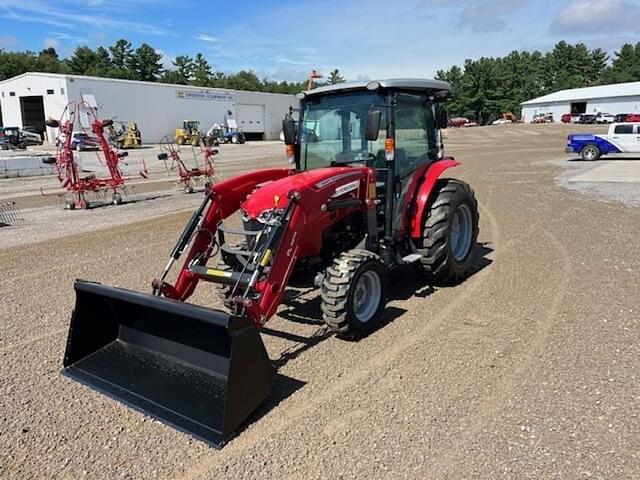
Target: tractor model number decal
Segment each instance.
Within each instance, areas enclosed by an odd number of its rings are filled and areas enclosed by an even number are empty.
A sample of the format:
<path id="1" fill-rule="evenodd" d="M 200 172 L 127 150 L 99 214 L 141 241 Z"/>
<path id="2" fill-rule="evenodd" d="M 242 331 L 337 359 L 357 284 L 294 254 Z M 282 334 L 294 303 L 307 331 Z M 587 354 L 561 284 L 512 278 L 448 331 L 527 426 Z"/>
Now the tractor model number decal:
<path id="1" fill-rule="evenodd" d="M 321 181 L 314 185 L 315 188 L 320 189 L 324 188 L 325 187 L 342 179 L 348 178 L 354 175 L 359 175 L 359 173 L 355 172 L 348 172 L 346 173 L 340 174 L 326 179 Z"/>
<path id="2" fill-rule="evenodd" d="M 350 182 L 337 188 L 336 188 L 335 192 L 331 197 L 331 198 L 335 198 L 357 189 L 358 189 L 359 185 L 359 180 L 355 180 L 355 181 Z"/>

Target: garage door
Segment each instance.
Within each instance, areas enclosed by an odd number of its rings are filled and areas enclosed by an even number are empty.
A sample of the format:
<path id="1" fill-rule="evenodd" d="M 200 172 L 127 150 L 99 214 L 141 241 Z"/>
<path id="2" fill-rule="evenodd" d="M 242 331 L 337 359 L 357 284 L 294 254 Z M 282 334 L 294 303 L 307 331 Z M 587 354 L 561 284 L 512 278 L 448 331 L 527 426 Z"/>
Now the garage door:
<path id="1" fill-rule="evenodd" d="M 265 129 L 264 124 L 264 113 L 265 109 L 264 105 L 260 105 L 238 104 L 237 107 L 237 115 L 236 115 L 239 127 L 246 133 L 264 133 Z"/>

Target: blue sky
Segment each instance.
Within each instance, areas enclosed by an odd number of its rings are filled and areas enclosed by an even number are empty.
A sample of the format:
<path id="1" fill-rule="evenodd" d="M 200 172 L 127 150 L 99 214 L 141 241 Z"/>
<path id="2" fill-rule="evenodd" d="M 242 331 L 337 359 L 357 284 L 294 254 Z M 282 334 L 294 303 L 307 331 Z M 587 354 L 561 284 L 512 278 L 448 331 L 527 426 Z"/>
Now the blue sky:
<path id="1" fill-rule="evenodd" d="M 550 49 L 558 40 L 579 41 L 611 51 L 624 42 L 640 41 L 635 31 L 640 23 L 640 0 L 314 0 L 282 1 L 238 0 L 231 2 L 155 0 L 0 0 L 0 48 L 38 51 L 46 46 L 53 46 L 65 57 L 79 45 L 108 46 L 119 38 L 126 38 L 136 46 L 145 41 L 165 55 L 164 61 L 167 66 L 176 55 L 203 53 L 215 69 L 225 71 L 252 69 L 269 78 L 299 81 L 312 67 L 328 72 L 338 67 L 348 79 L 400 76 L 433 76 L 438 69 L 461 63 L 467 58 L 503 55 L 514 49 Z"/>

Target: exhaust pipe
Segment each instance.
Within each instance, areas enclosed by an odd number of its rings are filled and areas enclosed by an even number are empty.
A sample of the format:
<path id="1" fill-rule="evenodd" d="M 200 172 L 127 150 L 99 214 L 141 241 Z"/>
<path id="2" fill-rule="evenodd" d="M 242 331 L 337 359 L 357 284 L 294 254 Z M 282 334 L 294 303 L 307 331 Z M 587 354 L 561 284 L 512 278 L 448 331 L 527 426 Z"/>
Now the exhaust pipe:
<path id="1" fill-rule="evenodd" d="M 178 301 L 90 282 L 76 280 L 76 304 L 71 320 L 64 361 L 63 374 L 123 402 L 128 405 L 207 442 L 220 449 L 270 393 L 274 371 L 257 329 L 249 319 Z"/>

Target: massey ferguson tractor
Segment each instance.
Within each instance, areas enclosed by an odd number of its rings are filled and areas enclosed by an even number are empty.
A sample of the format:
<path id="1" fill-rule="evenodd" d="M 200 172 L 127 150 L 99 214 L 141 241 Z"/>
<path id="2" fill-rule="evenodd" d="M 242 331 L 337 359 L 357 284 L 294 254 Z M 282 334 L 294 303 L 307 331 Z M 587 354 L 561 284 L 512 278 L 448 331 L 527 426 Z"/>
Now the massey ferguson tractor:
<path id="1" fill-rule="evenodd" d="M 444 154 L 440 130 L 448 124 L 440 104 L 450 96 L 450 84 L 436 80 L 399 79 L 357 83 L 343 83 L 299 93 L 300 115 L 297 125 L 289 118 L 282 123 L 290 167 L 254 171 L 210 186 L 177 242 L 162 273 L 152 282 L 151 293 L 141 293 L 80 280 L 75 282 L 76 300 L 64 360 L 65 374 L 220 448 L 270 393 L 274 372 L 259 333 L 262 326 L 276 313 L 292 275 L 310 270 L 322 297 L 319 315 L 338 336 L 350 340 L 364 337 L 383 325 L 390 270 L 407 264 L 406 271 L 427 277 L 433 285 L 462 282 L 473 261 L 478 231 L 478 209 L 472 188 L 462 181 L 440 176 L 459 163 Z M 227 311 L 222 311 L 187 303 L 200 281 L 214 283 Z M 171 283 L 170 269 L 183 256 L 182 266 Z"/>

